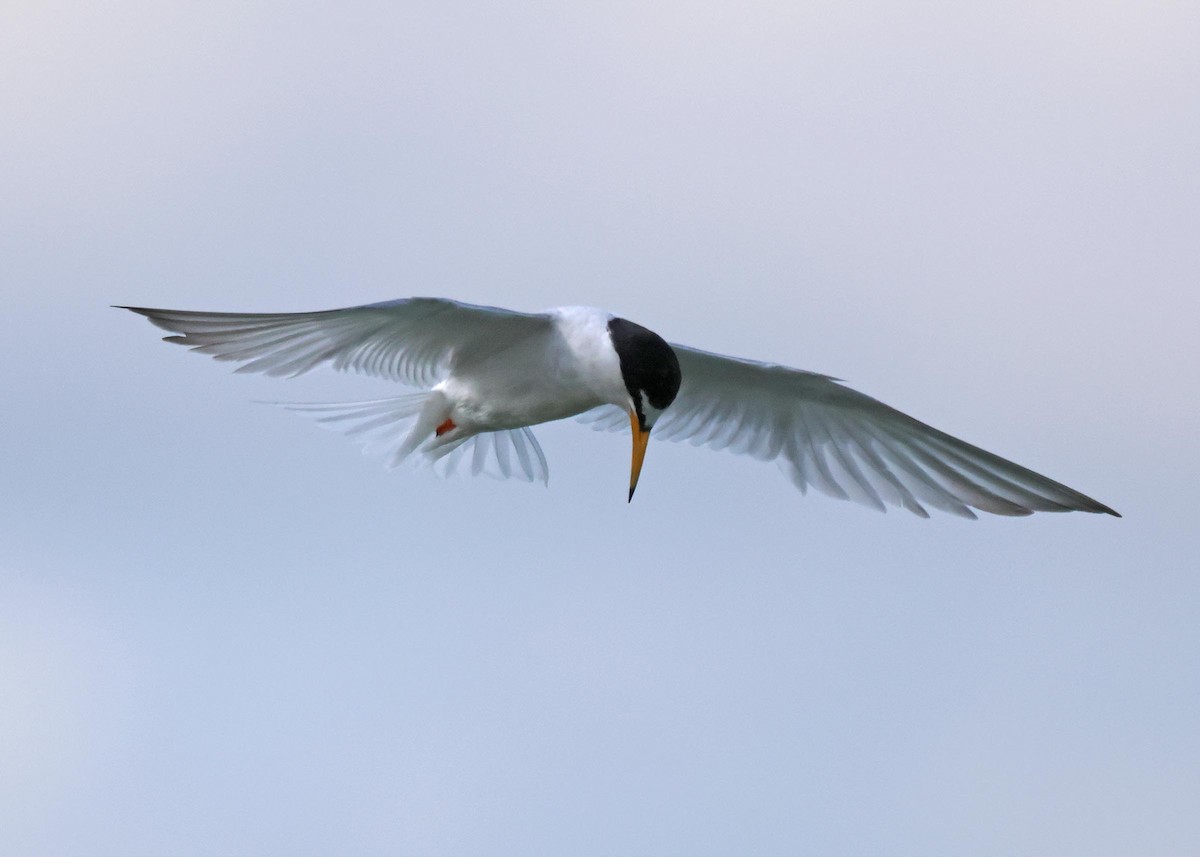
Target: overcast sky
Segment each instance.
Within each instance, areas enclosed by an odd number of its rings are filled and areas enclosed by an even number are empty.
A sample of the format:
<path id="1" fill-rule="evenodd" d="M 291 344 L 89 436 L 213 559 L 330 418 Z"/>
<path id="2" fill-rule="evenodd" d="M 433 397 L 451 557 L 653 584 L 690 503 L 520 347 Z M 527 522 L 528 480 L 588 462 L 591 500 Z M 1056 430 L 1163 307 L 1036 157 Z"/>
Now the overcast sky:
<path id="1" fill-rule="evenodd" d="M 1200 530 L 1192 507 L 1200 476 L 1200 168 L 1200 7 L 1193 3 L 316 3 L 8 0 L 0 11 L 0 272 L 7 326 L 0 340 L 0 852 L 17 855 L 853 855 L 1176 855 L 1200 849 Z M 1072 485 L 1126 515 L 924 520 L 800 494 L 771 466 L 683 445 L 652 444 L 635 502 L 627 506 L 628 440 L 567 422 L 538 430 L 551 467 L 550 487 L 384 471 L 345 440 L 255 399 L 336 400 L 390 394 L 388 385 L 322 371 L 290 382 L 254 377 L 158 341 L 159 331 L 109 303 L 252 312 L 318 309 L 428 294 L 528 310 L 563 304 L 600 305 L 693 346 L 826 372 L 937 426 Z"/>

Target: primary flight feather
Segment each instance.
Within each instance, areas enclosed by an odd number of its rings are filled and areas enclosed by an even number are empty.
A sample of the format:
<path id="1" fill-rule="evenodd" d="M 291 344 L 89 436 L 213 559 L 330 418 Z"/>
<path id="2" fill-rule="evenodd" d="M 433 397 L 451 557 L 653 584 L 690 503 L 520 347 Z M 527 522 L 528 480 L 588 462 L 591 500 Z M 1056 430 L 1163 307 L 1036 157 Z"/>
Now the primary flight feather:
<path id="1" fill-rule="evenodd" d="M 949 435 L 821 374 L 719 355 L 668 342 L 642 326 L 595 308 L 565 307 L 534 314 L 466 304 L 439 298 L 411 298 L 328 311 L 295 313 L 221 313 L 126 307 L 173 334 L 165 339 L 219 359 L 241 363 L 236 371 L 293 377 L 324 364 L 400 382 L 423 392 L 367 402 L 291 405 L 389 457 L 392 466 L 416 454 L 449 473 L 465 465 L 474 473 L 546 481 L 549 468 L 530 426 L 575 415 L 598 430 L 631 428 L 633 440 L 629 499 L 636 488 L 649 437 L 693 443 L 777 462 L 802 492 L 810 485 L 825 493 L 881 509 L 893 504 L 926 518 L 933 508 L 973 519 L 975 509 L 1002 515 L 1074 510 L 1117 515 L 1114 510 L 1062 484 Z"/>

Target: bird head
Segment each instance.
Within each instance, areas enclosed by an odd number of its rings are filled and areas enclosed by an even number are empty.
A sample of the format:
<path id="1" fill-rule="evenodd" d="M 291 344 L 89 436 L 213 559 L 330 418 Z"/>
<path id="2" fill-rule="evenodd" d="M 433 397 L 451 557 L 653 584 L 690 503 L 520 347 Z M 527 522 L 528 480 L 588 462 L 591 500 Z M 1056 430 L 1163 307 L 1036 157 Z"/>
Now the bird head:
<path id="1" fill-rule="evenodd" d="M 630 415 L 633 443 L 629 497 L 631 501 L 639 478 L 651 429 L 664 410 L 674 401 L 681 385 L 681 375 L 678 359 L 668 343 L 657 334 L 637 324 L 621 318 L 612 318 L 608 324 L 609 335 L 619 359 L 621 374 L 629 398 L 626 407 Z"/>

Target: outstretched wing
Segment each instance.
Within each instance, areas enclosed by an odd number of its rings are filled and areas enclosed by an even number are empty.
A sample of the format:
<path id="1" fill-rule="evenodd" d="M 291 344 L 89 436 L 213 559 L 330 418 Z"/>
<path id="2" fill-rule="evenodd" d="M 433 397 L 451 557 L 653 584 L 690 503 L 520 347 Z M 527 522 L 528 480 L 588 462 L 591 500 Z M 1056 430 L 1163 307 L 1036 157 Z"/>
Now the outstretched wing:
<path id="1" fill-rule="evenodd" d="M 656 424 L 652 437 L 744 453 L 760 460 L 775 460 L 803 493 L 811 485 L 824 493 L 884 510 L 889 503 L 928 518 L 926 506 L 970 518 L 976 517 L 971 508 L 1003 515 L 1027 515 L 1035 511 L 1088 511 L 1118 515 L 1112 509 L 1064 485 L 940 431 L 824 375 L 719 355 L 673 344 L 680 363 L 683 383 L 676 399 Z M 584 417 L 599 429 L 615 429 L 627 422 L 627 415 L 617 421 L 600 409 Z"/>
<path id="2" fill-rule="evenodd" d="M 552 324 L 549 314 L 529 314 L 435 298 L 410 298 L 328 311 L 274 314 L 202 312 L 126 307 L 175 335 L 164 338 L 218 359 L 242 363 L 237 372 L 261 372 L 274 376 L 296 376 L 326 362 L 336 369 L 357 371 L 428 389 L 460 366 L 483 360 L 528 337 L 550 332 Z"/>

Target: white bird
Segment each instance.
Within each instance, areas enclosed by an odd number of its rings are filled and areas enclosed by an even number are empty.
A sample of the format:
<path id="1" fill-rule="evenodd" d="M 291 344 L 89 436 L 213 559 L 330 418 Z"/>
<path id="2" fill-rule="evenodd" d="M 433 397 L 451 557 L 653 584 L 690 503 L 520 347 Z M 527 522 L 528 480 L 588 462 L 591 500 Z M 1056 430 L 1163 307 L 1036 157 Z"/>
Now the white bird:
<path id="1" fill-rule="evenodd" d="M 973 509 L 1004 515 L 1076 510 L 1120 516 L 1114 510 L 1066 486 L 924 424 L 825 375 L 720 355 L 670 343 L 642 326 L 595 308 L 567 307 L 531 314 L 434 298 L 410 298 L 328 311 L 272 314 L 199 312 L 126 307 L 176 335 L 164 338 L 218 359 L 242 363 L 237 371 L 294 377 L 325 363 L 423 389 L 420 393 L 363 402 L 289 405 L 389 456 L 392 467 L 415 453 L 448 474 L 469 457 L 471 472 L 547 481 L 547 461 L 529 426 L 575 416 L 603 431 L 631 427 L 633 442 L 629 500 L 636 489 L 649 436 L 728 450 L 778 464 L 803 493 L 810 485 L 829 495 L 885 510 L 891 504 L 928 518 L 928 507 L 974 519 Z"/>

